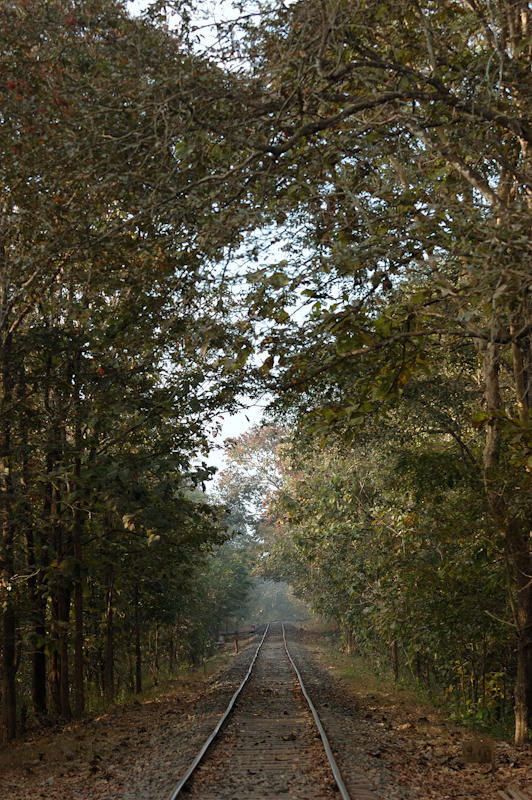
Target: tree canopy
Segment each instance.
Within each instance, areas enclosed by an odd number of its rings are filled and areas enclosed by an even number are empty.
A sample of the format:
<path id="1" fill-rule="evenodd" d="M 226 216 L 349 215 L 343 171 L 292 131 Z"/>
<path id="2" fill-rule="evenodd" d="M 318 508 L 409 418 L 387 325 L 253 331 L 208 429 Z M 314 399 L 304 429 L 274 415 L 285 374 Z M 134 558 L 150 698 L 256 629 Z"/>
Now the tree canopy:
<path id="1" fill-rule="evenodd" d="M 222 223 L 216 200 L 200 188 L 205 172 L 199 162 L 186 163 L 188 144 L 211 146 L 194 124 L 185 98 L 191 89 L 197 103 L 205 64 L 160 26 L 129 17 L 122 3 L 8 2 L 2 7 L 0 92 L 2 97 L 1 168 L 0 356 L 1 568 L 3 738 L 9 740 L 16 734 L 17 694 L 30 683 L 35 712 L 71 716 L 70 658 L 74 648 L 75 713 L 81 714 L 96 673 L 108 701 L 116 693 L 116 609 L 127 598 L 133 613 L 126 623 L 136 636 L 137 688 L 140 683 L 142 609 L 151 606 L 151 620 L 169 622 L 156 595 L 168 593 L 168 566 L 173 565 L 173 594 L 186 598 L 210 551 L 226 539 L 223 509 L 186 494 L 213 474 L 208 466 L 209 432 L 218 411 L 234 407 L 240 330 L 226 315 L 232 302 L 212 280 L 211 258 L 231 243 L 233 228 Z M 19 660 L 23 643 L 28 662 Z M 166 564 L 156 558 L 163 547 Z M 153 574 L 149 589 L 143 576 Z"/>
<path id="2" fill-rule="evenodd" d="M 130 17 L 120 2 L 7 2 L 0 27 L 2 112 L 0 356 L 1 378 L 3 689 L 4 739 L 15 735 L 17 655 L 23 590 L 13 579 L 23 573 L 32 616 L 35 667 L 42 683 L 44 650 L 53 639 L 50 667 L 60 713 L 69 714 L 68 630 L 74 593 L 78 708 L 82 708 L 83 591 L 87 544 L 97 541 L 110 552 L 133 532 L 156 544 L 177 534 L 182 569 L 224 537 L 218 511 L 192 502 L 185 492 L 209 476 L 207 432 L 219 410 L 234 408 L 243 390 L 272 394 L 274 410 L 296 444 L 290 470 L 277 472 L 278 519 L 289 527 L 284 542 L 298 581 L 320 601 L 324 581 L 333 580 L 334 592 L 325 599 L 344 622 L 370 620 L 377 632 L 393 621 L 406 637 L 455 601 L 477 603 L 485 644 L 505 639 L 492 617 L 510 618 L 517 743 L 524 742 L 532 711 L 532 568 L 530 499 L 532 370 L 530 247 L 532 111 L 530 10 L 527 3 L 432 0 L 242 4 L 238 17 L 218 26 L 202 50 L 193 26 L 200 3 L 173 4 L 178 25 L 168 29 L 159 2 L 141 20 Z M 108 569 L 101 583 L 108 686 L 112 684 L 112 619 L 114 576 Z M 239 492 L 245 504 L 256 490 L 245 480 Z M 438 649 L 443 643 L 414 638 L 417 647 Z M 350 564 L 358 578 L 346 582 L 342 561 Z M 475 582 L 491 587 L 481 603 Z M 429 581 L 450 595 L 430 596 Z M 453 519 L 460 519 L 461 536 L 454 536 Z M 327 525 L 315 531 L 321 513 Z"/>

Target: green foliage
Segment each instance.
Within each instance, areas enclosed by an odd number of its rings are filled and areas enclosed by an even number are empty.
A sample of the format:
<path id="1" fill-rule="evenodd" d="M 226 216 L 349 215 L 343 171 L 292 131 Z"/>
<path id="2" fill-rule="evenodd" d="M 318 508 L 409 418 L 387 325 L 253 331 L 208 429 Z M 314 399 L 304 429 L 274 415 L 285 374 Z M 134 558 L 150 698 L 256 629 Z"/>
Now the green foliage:
<path id="1" fill-rule="evenodd" d="M 233 226 L 222 222 L 217 199 L 201 188 L 206 169 L 189 151 L 191 139 L 210 153 L 212 141 L 191 122 L 187 94 L 207 109 L 212 98 L 199 89 L 207 65 L 157 24 L 130 18 L 121 2 L 8 2 L 2 10 L 0 92 L 2 103 L 1 161 L 0 422 L 1 493 L 0 596 L 4 619 L 2 647 L 3 739 L 15 736 L 17 692 L 32 696 L 35 712 L 71 717 L 69 662 L 74 654 L 76 714 L 83 713 L 83 688 L 92 700 L 103 692 L 107 701 L 133 679 L 135 658 L 141 675 L 144 636 L 150 636 L 156 672 L 162 627 L 173 627 L 179 607 L 192 593 L 211 550 L 226 540 L 223 510 L 187 493 L 213 475 L 207 463 L 210 430 L 218 412 L 233 407 L 247 340 L 245 331 L 226 316 L 232 304 L 213 286 L 210 259 L 232 242 Z M 235 352 L 235 366 L 226 370 L 225 361 Z M 33 660 L 39 679 L 31 678 Z"/>
<path id="2" fill-rule="evenodd" d="M 278 520 L 262 565 L 263 574 L 291 581 L 297 593 L 317 611 L 338 621 L 361 652 L 387 657 L 390 641 L 398 642 L 400 657 L 418 679 L 429 685 L 433 681 L 462 712 L 500 714 L 505 676 L 515 668 L 506 659 L 512 643 L 511 628 L 500 621 L 509 615 L 505 565 L 500 553 L 500 540 L 489 519 L 484 496 L 472 482 L 470 466 L 458 458 L 459 450 L 450 437 L 436 433 L 429 438 L 420 436 L 421 417 L 416 417 L 418 436 L 405 438 L 397 415 L 395 430 L 378 428 L 353 447 L 333 441 L 317 453 L 306 452 L 293 441 L 285 485 L 273 501 L 269 511 Z"/>
<path id="3" fill-rule="evenodd" d="M 279 430 L 255 431 L 232 447 L 235 466 L 222 480 L 222 497 L 234 507 L 230 527 L 263 536 L 267 575 L 294 581 L 299 591 L 371 644 L 400 636 L 409 663 L 429 680 L 428 660 L 443 682 L 476 709 L 481 675 L 484 708 L 500 693 L 500 676 L 516 665 L 505 619 L 517 630 L 516 737 L 523 742 L 532 694 L 532 605 L 530 531 L 532 369 L 530 283 L 531 46 L 529 9 L 508 4 L 427 2 L 273 2 L 220 28 L 210 54 L 200 54 L 192 23 L 194 4 L 178 4 L 178 27 L 169 32 L 156 2 L 142 21 L 129 18 L 121 2 L 7 2 L 0 25 L 2 125 L 0 136 L 0 455 L 1 573 L 4 739 L 15 735 L 17 644 L 30 643 L 41 670 L 47 656 L 54 709 L 68 719 L 71 606 L 76 609 L 76 701 L 78 705 L 85 640 L 91 677 L 103 674 L 102 692 L 113 697 L 115 645 L 127 652 L 126 640 L 148 632 L 156 673 L 161 629 L 166 626 L 173 660 L 177 644 L 173 615 L 183 615 L 192 661 L 205 652 L 215 621 L 244 602 L 247 568 L 235 552 L 209 562 L 210 551 L 225 539 L 223 512 L 186 494 L 209 477 L 208 434 L 220 410 L 233 409 L 242 390 L 272 391 L 279 416 L 298 431 L 298 447 L 279 461 Z M 209 606 L 203 624 L 199 598 Z M 271 507 L 257 523 L 262 502 Z M 27 683 L 27 662 L 18 675 Z"/>
<path id="4" fill-rule="evenodd" d="M 286 242 L 281 263 L 253 264 L 246 303 L 255 326 L 262 365 L 257 371 L 257 384 L 276 393 L 275 405 L 286 421 L 301 420 L 319 441 L 335 433 L 347 443 L 362 435 L 369 419 L 404 420 L 409 394 L 427 377 L 447 385 L 451 360 L 460 391 L 431 392 L 437 409 L 432 426 L 457 442 L 456 459 L 469 462 L 469 491 L 483 494 L 493 548 L 485 553 L 494 570 L 502 555 L 508 566 L 512 625 L 516 625 L 517 670 L 515 694 L 517 744 L 523 744 L 531 717 L 532 587 L 530 476 L 532 387 L 530 277 L 530 154 L 531 150 L 530 9 L 484 2 L 451 6 L 446 2 L 384 4 L 380 1 L 326 3 L 312 2 L 287 4 L 273 2 L 258 16 L 231 23 L 233 58 L 248 66 L 241 93 L 252 111 L 241 130 L 242 158 L 238 167 L 248 193 L 253 186 L 273 237 Z M 471 399 L 466 405 L 479 433 L 465 437 L 452 423 L 458 416 L 449 402 L 452 394 Z M 410 428 L 430 472 L 435 465 L 425 455 L 425 431 Z M 455 469 L 445 475 L 452 496 L 457 487 Z M 331 594 L 342 597 L 350 588 L 339 585 Z M 332 546 L 317 534 L 323 552 Z M 324 509 L 337 500 L 323 498 Z M 278 273 L 289 278 L 281 287 Z M 377 613 L 373 602 L 366 615 Z"/>

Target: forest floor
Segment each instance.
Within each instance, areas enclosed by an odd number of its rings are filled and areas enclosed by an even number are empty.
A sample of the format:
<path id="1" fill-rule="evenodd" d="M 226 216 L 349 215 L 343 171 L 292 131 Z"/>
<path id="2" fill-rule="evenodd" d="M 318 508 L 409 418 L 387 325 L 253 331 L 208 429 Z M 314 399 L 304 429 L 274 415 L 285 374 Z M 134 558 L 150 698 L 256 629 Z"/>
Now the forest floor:
<path id="1" fill-rule="evenodd" d="M 490 765 L 464 764 L 462 760 L 462 744 L 463 740 L 481 739 L 486 735 L 450 720 L 445 710 L 421 701 L 414 691 L 400 686 L 395 687 L 388 681 L 375 675 L 375 671 L 361 661 L 334 650 L 326 640 L 326 636 L 305 631 L 300 638 L 318 665 L 330 675 L 346 706 L 354 708 L 358 719 L 364 724 L 367 737 L 366 756 L 364 765 L 369 776 L 378 788 L 378 773 L 384 769 L 393 774 L 398 785 L 409 790 L 412 798 L 446 800 L 500 800 L 499 791 L 518 790 L 532 797 L 532 745 L 528 744 L 520 748 L 514 746 L 511 741 L 493 737 L 495 744 L 495 771 L 493 775 Z"/>
<path id="2" fill-rule="evenodd" d="M 196 748 L 211 728 L 214 706 L 230 695 L 238 672 L 245 668 L 254 645 L 250 643 L 236 659 L 229 652 L 218 658 L 206 673 L 200 670 L 185 674 L 168 684 L 159 696 L 119 706 L 71 724 L 29 732 L 25 738 L 0 750 L 0 800 L 141 800 L 165 800 Z M 409 690 L 390 686 L 359 665 L 353 670 L 353 660 L 332 650 L 324 634 L 300 630 L 298 641 L 324 676 L 324 685 L 334 696 L 333 701 L 347 709 L 364 742 L 362 764 L 382 800 L 387 800 L 388 794 L 379 792 L 379 773 L 392 774 L 403 796 L 418 800 L 499 800 L 498 790 L 514 789 L 526 792 L 532 797 L 532 745 L 517 748 L 507 741 L 496 740 L 496 769 L 493 776 L 489 765 L 463 765 L 461 757 L 461 742 L 476 736 L 472 731 L 449 720 L 443 711 L 423 703 Z M 137 778 L 145 783 L 138 789 Z"/>

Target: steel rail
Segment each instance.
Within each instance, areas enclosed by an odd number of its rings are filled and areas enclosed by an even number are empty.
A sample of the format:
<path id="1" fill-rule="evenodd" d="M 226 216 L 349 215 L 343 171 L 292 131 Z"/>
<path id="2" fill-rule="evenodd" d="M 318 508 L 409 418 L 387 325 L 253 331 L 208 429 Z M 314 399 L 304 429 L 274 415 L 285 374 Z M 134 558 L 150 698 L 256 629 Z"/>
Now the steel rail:
<path id="1" fill-rule="evenodd" d="M 303 694 L 308 704 L 321 737 L 322 742 L 341 796 L 342 800 L 351 800 L 350 796 L 348 792 L 335 759 L 327 736 L 317 712 L 306 690 L 300 674 L 288 650 L 285 633 L 284 623 L 282 625 L 283 640 L 286 653 L 295 672 Z"/>
<path id="2" fill-rule="evenodd" d="M 247 682 L 251 674 L 252 670 L 269 629 L 269 622 L 266 629 L 249 667 L 247 674 L 232 697 L 225 712 L 189 767 L 183 775 L 174 789 L 168 800 L 175 800 L 178 796 L 192 774 L 207 752 L 231 712 L 236 701 L 243 688 Z"/>
<path id="3" fill-rule="evenodd" d="M 252 671 L 269 629 L 269 622 L 260 643 L 255 653 L 245 677 L 232 697 L 225 712 L 208 738 L 174 789 L 168 800 L 175 800 L 195 770 L 206 754 L 232 710 L 238 697 L 248 680 Z M 351 800 L 335 759 L 327 736 L 316 709 L 311 700 L 304 685 L 301 675 L 294 662 L 287 646 L 284 624 L 281 622 L 284 648 L 291 665 L 295 672 L 301 689 L 313 716 L 317 728 L 342 800 Z"/>

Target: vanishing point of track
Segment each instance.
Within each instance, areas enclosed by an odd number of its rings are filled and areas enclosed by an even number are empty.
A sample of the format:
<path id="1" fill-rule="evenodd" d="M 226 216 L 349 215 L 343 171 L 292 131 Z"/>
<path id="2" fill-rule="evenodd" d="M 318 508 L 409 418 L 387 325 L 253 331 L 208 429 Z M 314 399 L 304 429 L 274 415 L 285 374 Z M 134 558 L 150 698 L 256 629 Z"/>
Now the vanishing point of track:
<path id="1" fill-rule="evenodd" d="M 252 660 L 246 676 L 233 696 L 224 714 L 171 794 L 169 800 L 186 795 L 191 800 L 267 800 L 282 797 L 288 800 L 326 800 L 334 798 L 345 800 L 370 800 L 377 797 L 367 786 L 361 785 L 348 793 L 324 729 L 287 646 L 284 624 L 272 623 L 266 630 Z"/>

